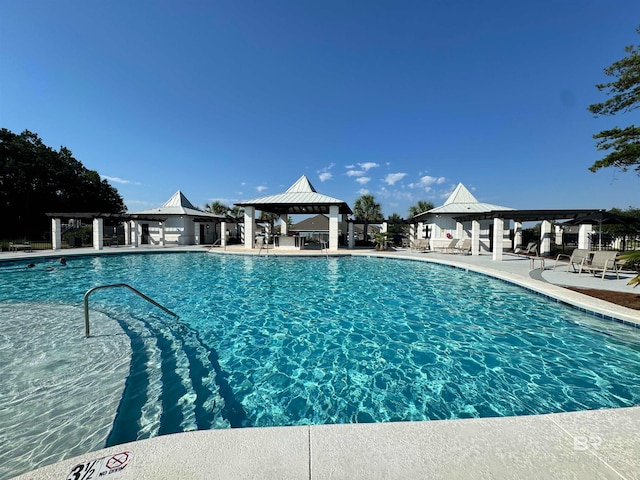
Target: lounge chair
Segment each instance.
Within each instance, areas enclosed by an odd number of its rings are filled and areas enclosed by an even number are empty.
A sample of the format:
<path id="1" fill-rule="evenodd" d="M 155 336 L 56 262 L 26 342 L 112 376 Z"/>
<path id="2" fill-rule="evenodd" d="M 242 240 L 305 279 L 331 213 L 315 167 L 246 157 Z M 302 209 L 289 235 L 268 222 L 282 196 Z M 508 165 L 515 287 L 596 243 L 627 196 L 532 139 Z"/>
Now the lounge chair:
<path id="1" fill-rule="evenodd" d="M 471 239 L 467 238 L 457 244 L 455 248 L 455 251 L 459 253 L 466 254 L 470 254 L 471 252 Z"/>
<path id="2" fill-rule="evenodd" d="M 519 254 L 532 255 L 537 256 L 538 254 L 538 248 L 536 243 L 534 242 L 530 242 L 527 246 L 526 248 L 517 248 L 515 249 L 515 253 Z"/>
<path id="3" fill-rule="evenodd" d="M 588 256 L 584 258 L 580 264 L 579 275 L 580 276 L 583 270 L 593 274 L 602 271 L 602 280 L 604 280 L 607 270 L 614 271 L 618 280 L 620 275 L 618 273 L 621 266 L 617 263 L 616 259 L 618 252 L 616 251 L 595 251 L 590 259 Z"/>
<path id="4" fill-rule="evenodd" d="M 411 242 L 411 250 L 414 251 L 424 252 L 429 250 L 429 239 L 424 238 L 422 239 L 418 239 Z"/>
<path id="5" fill-rule="evenodd" d="M 443 247 L 441 247 L 443 253 L 450 253 L 454 252 L 457 244 L 458 244 L 459 240 L 460 239 L 452 239 L 449 244 Z"/>
<path id="6" fill-rule="evenodd" d="M 569 268 L 572 267 L 574 272 L 577 272 L 580 265 L 583 259 L 587 258 L 590 254 L 589 249 L 574 249 L 571 255 L 565 254 L 559 254 L 556 258 L 553 270 L 555 272 L 558 262 L 562 258 L 567 258 L 569 263 L 567 265 L 567 272 L 569 272 Z"/>

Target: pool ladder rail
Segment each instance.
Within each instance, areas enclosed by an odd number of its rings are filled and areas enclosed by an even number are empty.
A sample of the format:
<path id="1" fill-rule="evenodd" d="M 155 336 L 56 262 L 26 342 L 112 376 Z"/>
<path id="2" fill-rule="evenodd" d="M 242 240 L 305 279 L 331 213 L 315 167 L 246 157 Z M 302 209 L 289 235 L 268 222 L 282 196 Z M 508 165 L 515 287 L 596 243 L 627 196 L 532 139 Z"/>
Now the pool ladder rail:
<path id="1" fill-rule="evenodd" d="M 178 321 L 179 316 L 170 310 L 133 287 L 127 284 L 121 283 L 116 284 L 104 285 L 91 288 L 84 295 L 84 305 L 85 327 L 85 336 L 87 339 L 90 335 L 89 306 L 89 296 L 94 292 L 99 290 L 117 288 L 126 288 L 140 297 L 172 316 Z"/>

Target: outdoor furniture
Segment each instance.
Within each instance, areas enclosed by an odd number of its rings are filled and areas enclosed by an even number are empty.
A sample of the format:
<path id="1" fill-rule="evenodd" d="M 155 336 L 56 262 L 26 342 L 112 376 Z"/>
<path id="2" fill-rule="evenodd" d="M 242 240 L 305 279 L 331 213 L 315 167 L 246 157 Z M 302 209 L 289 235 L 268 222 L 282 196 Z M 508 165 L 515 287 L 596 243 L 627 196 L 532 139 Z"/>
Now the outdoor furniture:
<path id="1" fill-rule="evenodd" d="M 9 252 L 13 251 L 14 252 L 18 252 L 19 250 L 23 250 L 26 252 L 31 252 L 31 246 L 30 242 L 20 243 L 16 243 L 10 242 L 9 245 Z"/>
<path id="2" fill-rule="evenodd" d="M 463 241 L 458 243 L 455 247 L 455 251 L 459 253 L 466 254 L 470 254 L 471 252 L 471 245 L 472 247 L 471 239 L 464 239 Z"/>
<path id="3" fill-rule="evenodd" d="M 452 239 L 449 244 L 443 247 L 441 247 L 442 252 L 445 253 L 452 252 L 456 249 L 455 248 L 459 241 L 458 239 Z"/>
<path id="4" fill-rule="evenodd" d="M 581 263 L 586 257 L 590 256 L 589 250 L 585 249 L 574 249 L 571 255 L 565 254 L 559 254 L 556 259 L 553 269 L 555 272 L 559 260 L 564 257 L 568 258 L 567 272 L 569 272 L 569 268 L 572 267 L 575 273 L 578 271 L 577 267 L 579 267 Z"/>
<path id="5" fill-rule="evenodd" d="M 527 247 L 523 249 L 521 248 L 516 248 L 516 249 L 515 253 L 520 254 L 530 255 L 534 255 L 537 256 L 538 254 L 538 248 L 536 243 L 534 242 L 530 242 L 527 246 Z"/>
<path id="6" fill-rule="evenodd" d="M 617 251 L 596 251 L 591 253 L 591 255 L 584 258 L 580 264 L 579 275 L 580 276 L 583 270 L 593 274 L 602 271 L 602 280 L 604 280 L 607 270 L 615 272 L 617 280 L 619 277 L 618 273 L 621 267 L 617 262 L 616 258 L 618 253 Z"/>
<path id="7" fill-rule="evenodd" d="M 411 250 L 413 251 L 417 251 L 424 252 L 428 250 L 429 250 L 429 240 L 425 238 L 421 239 L 419 239 L 411 242 Z"/>
<path id="8" fill-rule="evenodd" d="M 536 260 L 540 262 L 540 268 L 541 270 L 545 270 L 545 257 L 535 256 L 531 256 L 530 259 L 530 268 L 531 270 L 535 270 L 535 264 Z"/>

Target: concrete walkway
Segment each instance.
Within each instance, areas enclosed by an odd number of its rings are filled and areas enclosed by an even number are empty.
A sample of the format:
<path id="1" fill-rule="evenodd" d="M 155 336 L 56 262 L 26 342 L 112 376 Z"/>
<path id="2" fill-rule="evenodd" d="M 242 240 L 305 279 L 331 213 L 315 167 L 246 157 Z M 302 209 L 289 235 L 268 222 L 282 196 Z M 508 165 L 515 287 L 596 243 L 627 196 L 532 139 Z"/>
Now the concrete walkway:
<path id="1" fill-rule="evenodd" d="M 91 469 L 109 479 L 168 479 L 253 478 L 282 479 L 459 478 L 513 479 L 566 478 L 640 479 L 640 407 L 532 416 L 435 421 L 426 422 L 305 426 L 202 431 L 163 436 L 93 452 L 46 467 L 18 478 L 23 479 L 82 478 Z M 589 288 L 608 288 L 640 294 L 640 287 L 634 290 L 626 285 L 627 278 L 618 281 L 550 270 L 554 262 L 548 262 L 545 270 L 531 270 L 529 259 L 508 255 L 500 262 L 493 261 L 490 255 L 468 256 L 404 251 L 386 252 L 341 250 L 339 254 L 368 255 L 428 260 L 499 277 L 565 302 L 640 326 L 640 312 L 615 305 L 562 288 L 558 285 L 574 285 Z M 253 251 L 230 247 L 225 250 L 213 249 L 220 254 L 257 254 Z M 49 256 L 96 253 L 88 248 L 83 251 L 47 252 Z M 33 253 L 12 254 L 11 258 L 34 257 Z M 321 252 L 303 251 L 305 255 L 319 255 Z M 201 250 L 202 246 L 176 249 Z M 116 253 L 134 250 L 120 247 Z M 9 258 L 5 253 L 0 260 Z"/>

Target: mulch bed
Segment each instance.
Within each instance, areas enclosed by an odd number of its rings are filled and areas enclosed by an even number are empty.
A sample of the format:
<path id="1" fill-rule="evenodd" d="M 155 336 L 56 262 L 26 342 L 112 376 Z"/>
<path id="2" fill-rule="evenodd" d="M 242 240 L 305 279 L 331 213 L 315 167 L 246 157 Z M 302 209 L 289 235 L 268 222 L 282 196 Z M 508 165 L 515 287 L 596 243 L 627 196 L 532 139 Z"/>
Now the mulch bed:
<path id="1" fill-rule="evenodd" d="M 571 290 L 594 297 L 616 304 L 629 308 L 637 310 L 640 310 L 640 286 L 638 293 L 631 293 L 602 290 L 582 288 L 572 287 L 564 287 Z"/>

